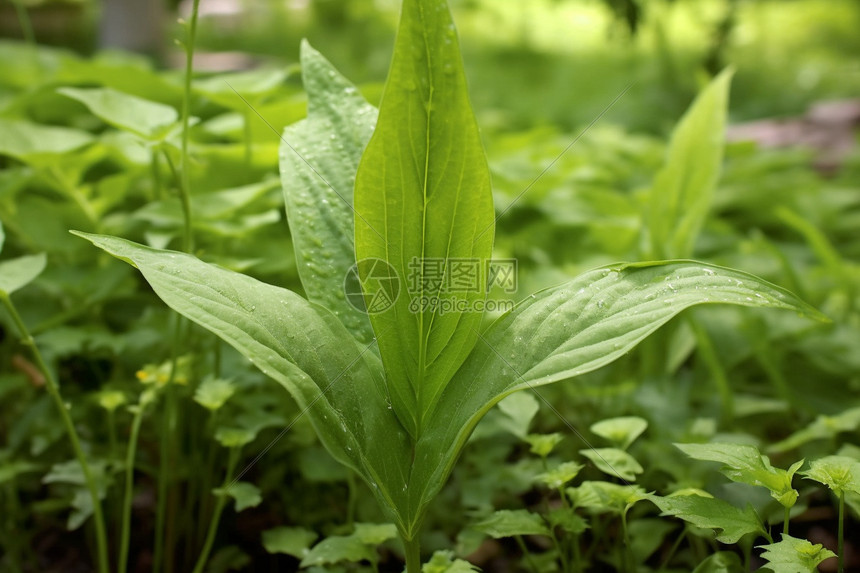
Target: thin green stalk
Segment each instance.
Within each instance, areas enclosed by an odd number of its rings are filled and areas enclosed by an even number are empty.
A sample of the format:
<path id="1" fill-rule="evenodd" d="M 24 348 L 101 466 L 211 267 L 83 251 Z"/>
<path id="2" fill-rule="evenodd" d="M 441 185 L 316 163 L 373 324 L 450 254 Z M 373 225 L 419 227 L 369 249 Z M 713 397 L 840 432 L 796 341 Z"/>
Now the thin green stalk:
<path id="1" fill-rule="evenodd" d="M 787 506 L 784 510 L 784 514 L 783 533 L 784 537 L 789 535 L 789 530 L 790 512 L 791 508 Z"/>
<path id="2" fill-rule="evenodd" d="M 624 509 L 621 515 L 622 526 L 624 546 L 623 553 L 622 562 L 626 564 L 625 571 L 635 571 L 635 557 L 633 554 L 629 536 L 627 520 L 627 512 L 630 506 L 629 506 Z"/>
<path id="3" fill-rule="evenodd" d="M 193 251 L 193 237 L 191 229 L 191 218 L 189 197 L 190 193 L 190 167 L 188 153 L 191 89 L 193 69 L 193 60 L 199 5 L 200 0 L 193 0 L 192 9 L 185 46 L 186 56 L 186 64 L 184 88 L 182 111 L 181 167 L 182 181 L 180 191 L 185 219 L 184 251 L 189 252 Z"/>
<path id="4" fill-rule="evenodd" d="M 253 156 L 252 143 L 252 110 L 250 108 L 246 110 L 244 120 L 245 155 L 245 159 L 246 167 L 250 168 L 252 163 Z"/>
<path id="5" fill-rule="evenodd" d="M 230 451 L 225 478 L 216 505 L 214 513 L 210 521 L 204 546 L 192 573 L 202 573 L 207 562 L 214 542 L 220 520 L 221 515 L 228 499 L 226 492 L 232 482 L 235 469 L 239 459 L 240 447 L 232 447 Z"/>
<path id="6" fill-rule="evenodd" d="M 62 399 L 58 385 L 46 364 L 34 340 L 7 293 L 0 291 L 0 300 L 8 312 L 20 333 L 22 344 L 28 347 L 38 367 L 45 379 L 47 390 L 59 410 L 61 419 L 72 445 L 74 452 L 82 471 L 86 485 L 92 500 L 97 543 L 98 569 L 100 573 L 109 573 L 106 528 L 98 488 L 83 450 L 68 409 Z"/>
<path id="7" fill-rule="evenodd" d="M 125 462 L 125 489 L 124 493 L 120 548 L 118 566 L 118 572 L 123 573 L 127 570 L 130 539 L 132 503 L 133 494 L 134 466 L 139 435 L 144 413 L 149 400 L 144 393 L 141 399 L 134 416 Z"/>
<path id="8" fill-rule="evenodd" d="M 838 560 L 838 573 L 844 573 L 844 517 L 845 495 L 844 489 L 839 494 L 839 508 L 838 517 L 839 521 L 838 526 L 837 556 Z"/>
<path id="9" fill-rule="evenodd" d="M 703 327 L 695 319 L 691 318 L 688 321 L 696 338 L 698 351 L 716 384 L 721 399 L 722 419 L 726 422 L 731 422 L 734 418 L 734 402 L 732 390 L 725 371 L 721 363 L 711 339 Z"/>
<path id="10" fill-rule="evenodd" d="M 160 573 L 163 563 L 168 562 L 167 571 L 172 570 L 172 542 L 165 538 L 168 490 L 168 485 L 172 480 L 171 471 L 172 463 L 175 458 L 172 448 L 175 444 L 176 414 L 176 401 L 174 383 L 179 355 L 178 346 L 181 340 L 181 329 L 183 322 L 178 315 L 174 315 L 175 321 L 173 326 L 174 334 L 173 343 L 171 349 L 171 371 L 166 387 L 166 396 L 165 405 L 162 411 L 161 436 L 159 448 L 158 497 L 156 513 L 155 536 L 153 563 L 153 573 Z"/>
<path id="11" fill-rule="evenodd" d="M 26 8 L 21 0 L 11 0 L 15 7 L 18 20 L 22 30 L 22 34 L 27 44 L 34 46 L 36 45 L 36 41 L 31 19 L 30 18 Z"/>
<path id="12" fill-rule="evenodd" d="M 515 537 L 516 541 L 520 548 L 523 554 L 525 559 L 528 563 L 530 568 L 536 573 L 540 573 L 540 570 L 535 563 L 531 554 L 528 550 L 521 535 L 516 535 Z M 408 570 L 407 573 L 411 573 Z"/>
<path id="13" fill-rule="evenodd" d="M 683 540 L 687 534 L 688 530 L 685 526 L 682 533 L 678 536 L 668 552 L 666 556 L 663 560 L 658 572 L 659 573 L 665 570 L 668 566 L 681 544 Z"/>
<path id="14" fill-rule="evenodd" d="M 347 475 L 348 496 L 347 505 L 347 523 L 350 528 L 353 527 L 354 522 L 357 498 L 356 483 L 355 476 L 352 470 L 348 470 Z"/>
<path id="15" fill-rule="evenodd" d="M 419 534 L 416 533 L 414 539 L 407 539 L 401 535 L 401 540 L 404 546 L 404 550 L 406 565 L 406 573 L 421 573 L 420 541 Z"/>

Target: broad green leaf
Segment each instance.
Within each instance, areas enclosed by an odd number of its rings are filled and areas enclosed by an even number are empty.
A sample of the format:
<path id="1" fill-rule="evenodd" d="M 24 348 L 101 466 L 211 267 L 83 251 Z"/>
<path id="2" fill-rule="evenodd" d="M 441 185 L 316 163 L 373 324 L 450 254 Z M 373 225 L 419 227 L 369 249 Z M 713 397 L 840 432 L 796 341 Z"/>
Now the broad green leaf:
<path id="1" fill-rule="evenodd" d="M 767 488 L 773 498 L 786 507 L 792 507 L 797 500 L 798 492 L 792 488 L 792 477 L 803 464 L 802 460 L 787 470 L 775 468 L 771 465 L 768 457 L 763 455 L 753 446 L 743 444 L 721 443 L 709 444 L 674 444 L 683 452 L 694 459 L 717 462 L 724 464 L 721 472 L 734 481 Z"/>
<path id="2" fill-rule="evenodd" d="M 262 502 L 262 497 L 260 489 L 256 486 L 247 482 L 237 482 L 226 488 L 218 488 L 212 491 L 216 495 L 227 495 L 234 499 L 235 503 L 235 511 L 240 512 L 248 508 L 255 507 Z"/>
<path id="3" fill-rule="evenodd" d="M 722 551 L 713 554 L 700 563 L 692 573 L 744 573 L 744 569 L 739 556 L 735 553 L 728 551 Z"/>
<path id="4" fill-rule="evenodd" d="M 262 537 L 262 543 L 267 552 L 272 553 L 282 553 L 290 555 L 300 559 L 306 556 L 309 551 L 310 546 L 318 537 L 316 533 L 310 530 L 300 527 L 278 527 L 263 532 Z"/>
<path id="5" fill-rule="evenodd" d="M 611 476 L 619 478 L 626 481 L 635 481 L 636 475 L 642 473 L 644 469 L 633 456 L 623 450 L 615 448 L 593 448 L 580 450 L 580 454 L 592 461 L 599 470 Z"/>
<path id="6" fill-rule="evenodd" d="M 658 258 L 679 258 L 692 256 L 695 241 L 708 213 L 721 169 L 729 89 L 732 71 L 726 70 L 714 79 L 698 97 L 674 131 L 670 142 L 666 165 L 656 176 L 649 203 L 649 228 L 653 257 Z"/>
<path id="7" fill-rule="evenodd" d="M 376 109 L 366 102 L 356 88 L 335 70 L 333 66 L 307 43 L 303 41 L 301 51 L 303 80 L 308 96 L 308 118 L 284 129 L 280 152 L 280 167 L 286 210 L 302 283 L 310 300 L 331 310 L 361 343 L 368 345 L 373 338 L 373 331 L 366 314 L 345 297 L 344 286 L 350 269 L 355 263 L 353 193 L 355 176 L 362 153 L 370 138 L 377 119 Z"/>
<path id="8" fill-rule="evenodd" d="M 564 462 L 549 471 L 538 476 L 538 480 L 545 484 L 549 487 L 555 489 L 562 487 L 575 478 L 584 466 L 575 462 Z"/>
<path id="9" fill-rule="evenodd" d="M 526 510 L 499 510 L 471 526 L 471 527 L 496 539 L 521 535 L 550 535 L 550 530 L 541 516 Z"/>
<path id="10" fill-rule="evenodd" d="M 740 538 L 747 534 L 764 535 L 766 531 L 759 517 L 750 504 L 742 510 L 721 499 L 692 494 L 694 495 L 676 495 L 665 497 L 649 494 L 647 498 L 660 508 L 662 515 L 670 515 L 680 518 L 697 527 L 714 530 L 718 541 L 728 544 L 737 543 Z"/>
<path id="11" fill-rule="evenodd" d="M 58 88 L 58 92 L 82 103 L 95 115 L 113 127 L 131 132 L 145 139 L 156 140 L 164 138 L 180 117 L 173 107 L 147 100 L 109 88 Z"/>
<path id="12" fill-rule="evenodd" d="M 395 412 L 414 439 L 426 429 L 445 386 L 474 346 L 482 315 L 477 306 L 485 297 L 487 281 L 483 268 L 491 257 L 494 228 L 494 214 L 489 171 L 476 123 L 470 105 L 457 35 L 445 0 L 405 0 L 391 67 L 381 103 L 378 123 L 359 165 L 355 189 L 356 260 L 381 259 L 391 266 L 401 282 L 400 294 L 387 309 L 370 315 L 386 372 L 386 381 Z M 362 282 L 371 278 L 371 269 L 359 267 Z"/>
<path id="13" fill-rule="evenodd" d="M 524 439 L 530 446 L 530 452 L 543 458 L 546 458 L 552 451 L 563 439 L 563 435 L 559 433 L 551 433 L 549 434 L 528 434 Z"/>
<path id="14" fill-rule="evenodd" d="M 835 415 L 820 415 L 809 425 L 795 432 L 783 440 L 774 444 L 767 449 L 772 452 L 778 453 L 794 449 L 808 442 L 819 439 L 830 439 L 844 432 L 854 431 L 860 427 L 860 407 L 849 409 Z"/>
<path id="15" fill-rule="evenodd" d="M 214 378 L 207 378 L 195 389 L 194 399 L 198 404 L 211 411 L 219 410 L 236 391 L 236 386 L 229 380 Z"/>
<path id="16" fill-rule="evenodd" d="M 647 421 L 641 417 L 631 416 L 626 417 L 620 417 L 604 420 L 594 424 L 589 428 L 593 433 L 602 437 L 612 442 L 614 446 L 620 449 L 625 450 L 644 432 L 648 425 Z"/>
<path id="17" fill-rule="evenodd" d="M 575 507 L 587 508 L 600 513 L 610 512 L 616 514 L 620 514 L 639 501 L 647 499 L 646 493 L 641 487 L 634 485 L 620 485 L 602 481 L 586 481 L 577 487 L 566 490 Z"/>
<path id="18" fill-rule="evenodd" d="M 838 456 L 828 456 L 812 461 L 808 470 L 801 472 L 804 477 L 816 481 L 825 485 L 829 488 L 838 496 L 846 492 L 852 492 L 860 495 L 860 461 L 846 456 L 836 455 Z"/>
<path id="19" fill-rule="evenodd" d="M 355 470 L 366 480 L 384 508 L 392 511 L 405 505 L 410 456 L 407 437 L 386 404 L 385 389 L 381 380 L 379 360 L 366 346 L 359 346 L 333 314 L 287 290 L 267 285 L 249 277 L 207 264 L 187 254 L 153 249 L 117 238 L 76 233 L 113 255 L 137 267 L 166 304 L 184 316 L 217 334 L 247 357 L 260 369 L 287 389 L 310 419 L 322 442 L 336 459 Z M 391 518 L 403 526 L 401 514 L 395 514 Z"/>
<path id="20" fill-rule="evenodd" d="M 316 565 L 334 564 L 342 562 L 376 561 L 375 549 L 353 536 L 331 536 L 324 539 L 310 550 L 301 560 L 300 567 L 305 567 Z"/>
<path id="21" fill-rule="evenodd" d="M 10 294 L 25 286 L 35 279 L 45 268 L 47 260 L 45 254 L 44 253 L 36 255 L 29 255 L 16 258 L 11 260 L 0 262 L 0 293 Z"/>
<path id="22" fill-rule="evenodd" d="M 827 559 L 837 556 L 833 552 L 825 548 L 820 544 L 813 544 L 806 540 L 796 538 L 783 534 L 781 542 L 759 546 L 765 550 L 761 555 L 769 564 L 763 569 L 779 573 L 814 573 L 818 571 L 818 565 Z"/>
<path id="23" fill-rule="evenodd" d="M 444 482 L 471 430 L 493 404 L 513 392 L 555 382 L 592 371 L 619 358 L 684 309 L 699 304 L 730 304 L 788 309 L 817 319 L 823 316 L 787 291 L 746 273 L 696 262 L 664 262 L 614 266 L 589 272 L 561 286 L 544 290 L 528 298 L 497 320 L 481 334 L 478 344 L 446 389 L 431 426 L 417 445 L 410 494 L 415 515 L 419 515 Z"/>
<path id="24" fill-rule="evenodd" d="M 42 125 L 22 120 L 0 118 L 0 155 L 7 155 L 29 164 L 40 164 L 56 161 L 57 156 L 72 152 L 94 141 L 94 137 L 89 133 L 75 129 Z"/>

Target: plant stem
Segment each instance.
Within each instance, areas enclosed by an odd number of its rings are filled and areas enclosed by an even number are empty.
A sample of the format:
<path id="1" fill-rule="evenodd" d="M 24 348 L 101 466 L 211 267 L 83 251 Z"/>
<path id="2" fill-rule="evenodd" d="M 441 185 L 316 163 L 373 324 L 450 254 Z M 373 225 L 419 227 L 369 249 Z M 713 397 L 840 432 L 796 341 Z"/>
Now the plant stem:
<path id="1" fill-rule="evenodd" d="M 219 494 L 214 513 L 210 521 L 204 546 L 192 573 L 202 573 L 206 564 L 214 542 L 220 520 L 221 515 L 228 499 L 227 491 L 232 481 L 232 477 L 239 459 L 240 447 L 233 447 L 230 450 L 225 478 Z"/>
<path id="2" fill-rule="evenodd" d="M 15 7 L 17 16 L 22 32 L 23 37 L 28 45 L 32 46 L 36 45 L 35 35 L 33 30 L 32 23 L 26 8 L 21 0 L 11 0 Z"/>
<path id="3" fill-rule="evenodd" d="M 706 330 L 693 318 L 689 318 L 689 323 L 696 339 L 698 351 L 716 384 L 720 396 L 722 409 L 721 416 L 724 422 L 731 422 L 734 418 L 734 402 L 732 390 L 725 371 L 718 356 L 712 341 Z"/>
<path id="4" fill-rule="evenodd" d="M 515 537 L 516 541 L 520 548 L 523 554 L 524 558 L 528 563 L 530 568 L 536 573 L 540 573 L 539 569 L 535 563 L 531 554 L 528 550 L 521 535 L 516 535 Z"/>
<path id="5" fill-rule="evenodd" d="M 193 249 L 193 238 L 191 226 L 191 216 L 189 195 L 190 191 L 190 169 L 188 153 L 191 89 L 193 69 L 193 58 L 199 7 L 200 0 L 193 0 L 192 9 L 185 46 L 186 56 L 186 65 L 182 112 L 181 166 L 182 182 L 180 186 L 180 196 L 182 201 L 185 220 L 184 250 L 190 253 Z"/>
<path id="6" fill-rule="evenodd" d="M 842 490 L 839 495 L 838 530 L 837 552 L 838 564 L 838 573 L 844 573 L 844 516 L 845 494 L 844 490 Z"/>
<path id="7" fill-rule="evenodd" d="M 130 537 L 133 490 L 133 484 L 134 464 L 140 429 L 146 405 L 145 400 L 141 399 L 134 417 L 125 462 L 125 490 L 124 494 L 120 549 L 118 565 L 118 572 L 123 573 L 127 570 Z"/>
<path id="8" fill-rule="evenodd" d="M 789 529 L 790 513 L 791 507 L 785 507 L 784 516 L 783 532 L 783 536 L 789 536 Z"/>
<path id="9" fill-rule="evenodd" d="M 7 293 L 0 290 L 0 301 L 7 310 L 22 337 L 21 343 L 29 348 L 38 368 L 44 376 L 47 390 L 59 410 L 61 419 L 70 440 L 92 500 L 97 543 L 98 569 L 100 573 L 109 573 L 108 562 L 107 534 L 97 485 L 81 445 L 80 440 L 68 409 L 62 399 L 58 385 L 36 345 L 34 340 Z"/>
<path id="10" fill-rule="evenodd" d="M 406 563 L 406 573 L 421 573 L 420 543 L 419 534 L 416 532 L 414 539 L 407 539 L 401 535 L 401 540 L 404 546 L 405 559 Z"/>

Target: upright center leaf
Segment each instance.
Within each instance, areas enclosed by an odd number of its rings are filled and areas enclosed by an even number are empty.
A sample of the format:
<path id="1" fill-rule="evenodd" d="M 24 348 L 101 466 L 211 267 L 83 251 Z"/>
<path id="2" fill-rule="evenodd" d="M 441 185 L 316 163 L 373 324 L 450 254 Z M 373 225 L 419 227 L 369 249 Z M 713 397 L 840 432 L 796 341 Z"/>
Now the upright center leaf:
<path id="1" fill-rule="evenodd" d="M 370 317 L 383 360 L 392 405 L 402 423 L 414 437 L 420 435 L 443 390 L 474 345 L 487 289 L 486 269 L 492 250 L 494 216 L 489 170 L 470 102 L 455 29 L 445 0 L 404 0 L 392 65 L 380 107 L 378 124 L 360 163 L 355 186 L 356 257 Z M 383 260 L 391 267 L 380 274 L 380 264 L 361 263 L 369 258 Z M 383 284 L 393 272 L 399 282 L 398 290 Z"/>

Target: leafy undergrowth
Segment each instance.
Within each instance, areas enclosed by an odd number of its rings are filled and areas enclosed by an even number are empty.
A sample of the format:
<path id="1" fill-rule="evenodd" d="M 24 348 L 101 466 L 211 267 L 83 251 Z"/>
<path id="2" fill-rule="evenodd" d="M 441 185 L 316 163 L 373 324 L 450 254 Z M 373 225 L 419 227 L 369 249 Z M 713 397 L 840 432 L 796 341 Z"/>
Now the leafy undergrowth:
<path id="1" fill-rule="evenodd" d="M 351 189 L 361 152 L 375 125 L 376 110 L 317 53 L 306 46 L 301 69 L 291 66 L 197 79 L 192 83 L 189 156 L 183 154 L 182 75 L 154 71 L 135 58 L 113 54 L 86 61 L 56 50 L 3 42 L 0 46 L 0 296 L 6 308 L 0 345 L 0 571 L 66 571 L 95 569 L 99 554 L 93 498 L 103 501 L 109 569 L 134 571 L 402 570 L 401 529 L 373 500 L 380 495 L 353 470 L 337 463 L 316 436 L 322 425 L 277 385 L 227 344 L 166 308 L 134 268 L 106 256 L 67 230 L 125 237 L 152 249 L 99 239 L 102 247 L 136 264 L 170 305 L 200 323 L 193 299 L 164 295 L 181 282 L 216 280 L 234 270 L 314 299 L 319 284 L 348 278 L 324 274 L 334 220 L 304 227 L 323 206 L 288 190 L 318 187 L 321 171 L 330 190 Z M 660 258 L 704 260 L 693 279 L 680 267 L 642 291 L 642 308 L 666 320 L 694 301 L 672 291 L 690 284 L 741 304 L 780 306 L 783 291 L 725 267 L 745 270 L 785 287 L 832 319 L 828 324 L 792 313 L 721 305 L 688 310 L 636 348 L 619 336 L 615 362 L 555 385 L 530 388 L 503 398 L 477 425 L 448 481 L 425 511 L 420 537 L 425 572 L 468 571 L 475 564 L 489 571 L 743 571 L 764 567 L 775 572 L 829 570 L 858 568 L 860 547 L 860 371 L 860 159 L 851 156 L 834 178 L 819 177 L 806 153 L 721 143 L 730 75 L 724 72 L 706 88 L 667 142 L 610 125 L 597 125 L 561 157 L 576 134 L 540 130 L 496 134 L 486 143 L 497 222 L 492 258 L 517 261 L 516 288 L 493 296 L 517 300 L 604 264 Z M 293 293 L 298 337 L 320 336 L 319 317 Z M 222 269 L 208 270 L 186 254 L 169 267 L 155 249 L 188 250 Z M 249 279 L 234 283 L 239 302 L 264 290 Z M 504 367 L 476 379 L 509 391 Z M 599 270 L 582 286 L 599 288 L 615 278 Z M 292 235 L 285 222 L 279 158 L 284 172 Z M 588 308 L 595 314 L 612 304 L 608 294 Z M 80 439 L 80 458 L 69 444 L 69 427 Z M 348 346 L 327 367 L 353 359 Z M 481 335 L 496 336 L 487 311 Z M 535 306 L 558 294 L 543 290 Z M 412 406 L 395 400 L 398 417 Z M 511 338 L 511 353 L 529 343 Z"/>

